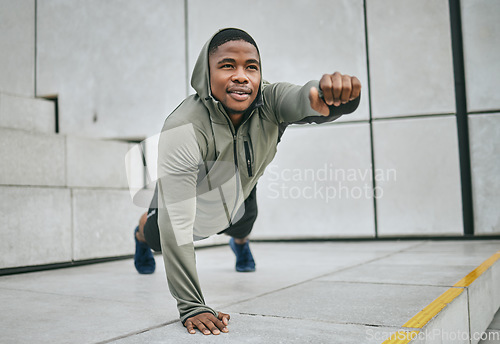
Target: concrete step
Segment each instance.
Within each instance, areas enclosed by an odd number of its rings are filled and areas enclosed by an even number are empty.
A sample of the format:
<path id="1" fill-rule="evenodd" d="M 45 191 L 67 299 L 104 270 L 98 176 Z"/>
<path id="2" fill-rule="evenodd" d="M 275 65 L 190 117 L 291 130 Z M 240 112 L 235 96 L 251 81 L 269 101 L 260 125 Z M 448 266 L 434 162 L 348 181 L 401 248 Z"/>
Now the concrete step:
<path id="1" fill-rule="evenodd" d="M 138 225 L 139 218 L 145 211 L 132 203 L 128 190 L 102 189 L 72 189 L 73 243 L 73 260 L 80 260 L 128 255 L 133 254 L 135 249 L 133 237 L 134 228 Z"/>
<path id="2" fill-rule="evenodd" d="M 0 166 L 0 185 L 20 185 L 43 186 L 60 186 L 62 187 L 66 185 L 66 146 L 65 137 L 60 135 L 26 131 L 24 130 L 0 128 L 0 155 L 2 159 Z"/>
<path id="3" fill-rule="evenodd" d="M 130 143 L 108 140 L 102 140 L 72 136 L 68 135 L 66 139 L 67 173 L 68 172 L 67 187 L 81 187 L 112 188 L 128 189 L 128 185 L 125 166 L 126 166 L 125 157 L 130 147 Z"/>
<path id="4" fill-rule="evenodd" d="M 0 186 L 0 217 L 2 222 L 0 239 L 0 268 L 8 268 L 56 263 L 66 261 L 71 261 L 72 257 L 71 191 L 66 188 L 46 187 Z"/>
<path id="5" fill-rule="evenodd" d="M 76 137 L 6 128 L 0 128 L 0 154 L 3 160 L 0 166 L 0 185 L 15 185 L 77 187 L 113 188 L 128 189 L 128 185 L 125 167 L 125 156 L 131 145 L 125 142 Z"/>
<path id="6" fill-rule="evenodd" d="M 60 187 L 0 186 L 0 217 L 2 221 L 2 231 L 0 243 L 0 269 L 5 269 L 59 263 L 68 263 L 73 261 L 129 255 L 134 253 L 133 231 L 140 217 L 145 210 L 133 205 L 127 190 L 96 188 L 83 188 L 73 189 Z"/>
<path id="7" fill-rule="evenodd" d="M 36 132 L 49 133 L 55 133 L 56 123 L 55 110 L 55 106 L 54 102 L 49 100 L 17 96 L 0 93 L 0 127 L 6 128 L 19 129 Z"/>
<path id="8" fill-rule="evenodd" d="M 139 217 L 146 210 L 133 204 L 130 196 L 125 169 L 125 156 L 131 145 L 126 142 L 93 139 L 8 128 L 0 128 L 0 155 L 2 159 L 0 166 L 0 214 L 5 230 L 0 233 L 0 248 L 3 254 L 0 260 L 0 269 L 76 261 L 81 260 L 133 254 L 134 246 L 131 240 L 133 228 L 137 225 Z"/>

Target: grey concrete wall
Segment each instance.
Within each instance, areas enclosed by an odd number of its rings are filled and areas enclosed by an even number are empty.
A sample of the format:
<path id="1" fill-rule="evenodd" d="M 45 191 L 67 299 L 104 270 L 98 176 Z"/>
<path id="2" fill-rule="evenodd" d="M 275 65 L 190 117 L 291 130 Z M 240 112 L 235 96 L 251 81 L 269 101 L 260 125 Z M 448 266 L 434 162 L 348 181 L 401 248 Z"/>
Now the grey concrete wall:
<path id="1" fill-rule="evenodd" d="M 472 174 L 474 215 L 475 232 L 479 235 L 496 234 L 500 233 L 500 197 L 500 161 L 499 157 L 500 147 L 500 113 L 469 115 L 470 143 Z"/>
<path id="2" fill-rule="evenodd" d="M 108 1 L 90 0 L 67 1 L 63 0 L 38 1 L 37 17 L 37 96 L 58 95 L 60 112 L 60 129 L 62 133 L 93 137 L 126 138 L 144 138 L 158 132 L 167 114 L 173 110 L 185 96 L 184 4 L 182 0 L 165 1 L 161 0 L 112 0 Z"/>
<path id="3" fill-rule="evenodd" d="M 0 93 L 0 155 L 2 162 L 0 166 L 0 215 L 3 219 L 0 234 L 0 248 L 3 254 L 0 260 L 0 269 L 24 266 L 66 262 L 77 260 L 132 254 L 134 250 L 132 233 L 144 208 L 135 206 L 129 193 L 125 168 L 126 164 L 125 155 L 131 147 L 129 143 L 110 140 L 99 140 L 53 133 L 55 116 L 54 102 Z M 132 175 L 132 183 L 137 183 L 143 178 L 140 172 Z"/>
<path id="4" fill-rule="evenodd" d="M 500 234 L 500 219 L 498 210 L 500 206 L 499 192 L 500 188 L 500 162 L 498 158 L 500 130 L 500 96 L 498 90 L 500 83 L 500 23 L 498 19 L 500 12 L 500 2 L 493 0 L 484 0 L 480 1 L 462 0 L 461 5 L 462 22 L 467 99 L 467 109 L 469 113 L 469 128 L 473 198 L 473 204 L 475 232 L 477 235 Z"/>
<path id="5" fill-rule="evenodd" d="M 154 137 L 147 144 L 146 158 L 150 167 L 145 175 L 141 159 L 126 154 L 134 145 L 116 139 L 143 139 L 157 134 L 165 118 L 190 91 L 190 74 L 202 46 L 217 29 L 232 26 L 241 27 L 255 37 L 261 51 L 264 78 L 272 82 L 285 81 L 301 84 L 336 70 L 358 76 L 364 86 L 359 110 L 329 125 L 290 127 L 286 133 L 275 160 L 258 185 L 260 214 L 254 230 L 254 238 L 345 237 L 463 235 L 463 230 L 449 8 L 447 0 L 369 0 L 255 1 L 250 4 L 225 0 L 106 0 L 0 0 L 0 155 L 3 162 L 0 166 L 0 215 L 5 216 L 6 230 L 2 230 L 2 248 L 13 254 L 0 262 L 0 268 L 127 254 L 133 251 L 132 231 L 143 208 L 132 204 L 128 183 L 138 186 L 155 179 L 156 145 Z M 476 235 L 500 234 L 498 210 L 499 161 L 496 157 L 500 100 L 496 91 L 500 72 L 498 8 L 497 0 L 461 0 L 471 150 L 474 216 Z M 14 252 L 19 238 L 31 251 Z M 60 249 L 49 253 L 50 239 L 60 244 Z M 20 227 L 17 238 L 5 235 L 15 227 Z M 224 237 L 217 237 L 199 245 L 222 242 Z M 39 97 L 58 97 L 58 108 L 55 103 Z M 323 170 L 336 176 L 322 179 Z M 317 180 L 307 180 L 310 170 Z M 303 176 L 291 179 L 294 171 Z M 53 133 L 59 123 L 60 134 Z"/>
<path id="6" fill-rule="evenodd" d="M 455 113 L 454 85 L 448 0 L 367 0 L 367 17 L 372 103 L 372 117 L 377 118 L 412 115 Z"/>
<path id="7" fill-rule="evenodd" d="M 382 236 L 415 235 L 463 235 L 461 193 L 456 123 L 455 116 L 382 120 L 374 122 L 374 145 L 375 167 L 383 171 L 396 170 L 397 177 L 377 180 L 377 185 L 383 192 L 377 200 L 378 235 Z"/>
<path id="8" fill-rule="evenodd" d="M 16 1 L 8 0 L 0 0 L 0 46 L 2 50 L 0 56 L 0 92 L 28 96 L 34 96 L 35 84 L 35 0 L 20 0 Z"/>
<path id="9" fill-rule="evenodd" d="M 380 236 L 463 235 L 461 188 L 455 98 L 449 6 L 447 0 L 431 1 L 394 1 L 368 0 L 366 4 L 368 37 L 373 127 L 373 152 L 375 168 L 383 170 L 393 169 L 397 170 L 397 180 L 376 180 L 375 185 L 384 191 L 376 200 L 377 212 L 377 229 Z"/>
<path id="10" fill-rule="evenodd" d="M 462 0 L 461 4 L 465 70 L 466 74 L 467 102 L 469 112 L 479 112 L 493 110 L 500 110 L 500 95 L 498 91 L 500 80 L 500 23 L 499 19 L 500 9 L 500 2 L 495 0 Z"/>
<path id="11" fill-rule="evenodd" d="M 310 126 L 293 126 L 288 128 L 278 146 L 278 152 L 274 161 L 268 168 L 257 187 L 259 210 L 259 216 L 254 228 L 253 237 L 258 238 L 362 237 L 371 237 L 375 236 L 374 221 L 373 198 L 369 126 L 366 122 L 353 124 Z"/>

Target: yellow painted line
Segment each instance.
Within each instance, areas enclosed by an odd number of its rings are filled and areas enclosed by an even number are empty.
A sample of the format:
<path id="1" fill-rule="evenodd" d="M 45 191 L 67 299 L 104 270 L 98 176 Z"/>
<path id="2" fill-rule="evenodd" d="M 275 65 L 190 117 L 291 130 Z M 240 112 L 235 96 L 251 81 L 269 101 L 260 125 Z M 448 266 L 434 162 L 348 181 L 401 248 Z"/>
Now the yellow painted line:
<path id="1" fill-rule="evenodd" d="M 394 333 L 385 341 L 381 344 L 406 344 L 410 342 L 412 340 L 417 337 L 419 331 L 398 331 Z"/>
<path id="2" fill-rule="evenodd" d="M 500 252 L 499 250 L 470 273 L 445 292 L 407 322 L 401 327 L 412 328 L 421 328 L 425 325 L 443 309 L 464 291 L 464 288 L 468 286 L 496 262 L 500 257 Z"/>
<path id="3" fill-rule="evenodd" d="M 426 324 L 444 308 L 465 290 L 461 288 L 450 288 L 440 296 L 423 309 L 407 322 L 402 326 L 409 328 L 422 328 Z"/>
<path id="4" fill-rule="evenodd" d="M 500 251 L 499 250 L 466 276 L 456 283 L 453 287 L 449 289 L 431 303 L 402 326 L 402 328 L 422 328 L 434 317 L 465 290 L 464 288 L 469 286 L 479 277 L 500 259 Z M 401 330 L 394 333 L 385 341 L 381 344 L 406 344 L 415 339 L 420 331 L 407 331 Z"/>
<path id="5" fill-rule="evenodd" d="M 498 252 L 494 254 L 466 276 L 454 285 L 454 287 L 467 287 L 471 284 L 489 268 L 499 259 L 500 259 L 500 251 L 498 251 Z"/>

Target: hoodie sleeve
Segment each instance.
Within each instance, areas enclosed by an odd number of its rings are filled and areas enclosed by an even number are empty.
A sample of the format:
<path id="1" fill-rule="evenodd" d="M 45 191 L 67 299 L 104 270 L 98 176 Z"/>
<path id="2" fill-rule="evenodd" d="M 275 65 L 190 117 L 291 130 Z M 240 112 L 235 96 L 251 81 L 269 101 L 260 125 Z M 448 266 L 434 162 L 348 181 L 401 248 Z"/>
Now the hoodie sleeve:
<path id="1" fill-rule="evenodd" d="M 215 315 L 217 314 L 213 309 L 205 305 L 197 273 L 193 237 L 193 229 L 196 212 L 196 187 L 198 168 L 201 157 L 199 147 L 192 124 L 187 124 L 182 126 L 167 130 L 163 130 L 159 141 L 158 164 L 158 224 L 160 232 L 161 245 L 169 289 L 172 295 L 176 299 L 181 320 L 184 324 L 186 319 L 200 313 L 209 312 Z"/>
<path id="2" fill-rule="evenodd" d="M 275 115 L 278 123 L 285 123 L 289 124 L 294 123 L 300 124 L 309 123 L 322 123 L 332 121 L 343 115 L 354 112 L 357 108 L 360 101 L 359 97 L 348 103 L 336 107 L 329 106 L 330 112 L 329 116 L 323 116 L 311 108 L 309 98 L 310 88 L 315 87 L 319 89 L 319 81 L 313 81 L 307 83 L 303 86 L 299 86 L 288 83 L 279 83 L 271 84 L 263 89 L 263 96 L 270 104 Z"/>

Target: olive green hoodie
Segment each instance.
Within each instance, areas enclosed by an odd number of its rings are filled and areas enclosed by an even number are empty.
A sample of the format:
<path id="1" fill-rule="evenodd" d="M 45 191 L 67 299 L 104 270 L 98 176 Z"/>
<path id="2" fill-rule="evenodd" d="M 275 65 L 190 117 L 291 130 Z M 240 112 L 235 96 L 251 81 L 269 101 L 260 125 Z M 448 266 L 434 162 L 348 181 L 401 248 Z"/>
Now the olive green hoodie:
<path id="1" fill-rule="evenodd" d="M 319 81 L 312 81 L 301 87 L 287 83 L 273 83 L 262 82 L 256 99 L 245 115 L 243 120 L 236 131 L 221 103 L 211 96 L 208 57 L 209 40 L 202 49 L 193 72 L 191 84 L 197 93 L 184 100 L 166 120 L 160 136 L 158 162 L 159 212 L 158 223 L 160 231 L 161 244 L 170 292 L 176 300 L 182 322 L 194 315 L 205 312 L 217 313 L 205 304 L 197 274 L 193 239 L 205 237 L 220 232 L 241 216 L 242 205 L 275 155 L 277 143 L 282 130 L 289 123 L 321 122 L 334 120 L 343 114 L 353 112 L 359 104 L 359 98 L 347 104 L 330 108 L 330 116 L 321 116 L 311 108 L 308 96 L 312 86 L 319 88 Z"/>

